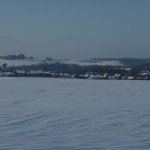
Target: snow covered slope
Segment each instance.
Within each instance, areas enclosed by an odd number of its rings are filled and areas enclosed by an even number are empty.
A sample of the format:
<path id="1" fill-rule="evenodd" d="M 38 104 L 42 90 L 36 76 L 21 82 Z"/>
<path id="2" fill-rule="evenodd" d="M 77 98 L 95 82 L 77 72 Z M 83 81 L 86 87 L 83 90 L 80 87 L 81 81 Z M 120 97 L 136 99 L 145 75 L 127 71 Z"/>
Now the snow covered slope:
<path id="1" fill-rule="evenodd" d="M 109 60 L 105 61 L 107 60 L 99 61 L 94 61 L 86 60 L 88 61 L 74 60 L 70 60 L 72 59 L 67 60 L 63 59 L 65 60 L 54 59 L 50 61 L 46 60 L 34 59 L 36 60 L 10 60 L 0 59 L 0 66 L 2 66 L 2 64 L 7 63 L 7 66 L 18 66 L 27 65 L 38 64 L 43 63 L 52 64 L 57 63 L 72 64 L 76 64 L 82 66 L 94 65 L 107 66 L 107 65 L 112 66 L 121 66 L 124 64 L 120 63 L 121 62 L 117 60 L 113 60 L 107 61 Z"/>
<path id="2" fill-rule="evenodd" d="M 0 66 L 2 66 L 2 64 L 7 63 L 7 66 L 16 66 L 29 65 L 41 63 L 41 61 L 39 60 L 34 60 L 36 61 L 32 60 L 10 60 L 0 59 Z"/>
<path id="3" fill-rule="evenodd" d="M 105 61 L 107 60 L 99 61 L 92 61 L 88 60 L 90 61 L 86 60 L 88 61 L 73 60 L 65 60 L 61 62 L 64 62 L 62 63 L 69 64 L 76 64 L 82 66 L 96 65 L 103 66 L 109 66 L 107 65 L 112 66 L 123 66 L 122 62 L 121 64 L 120 61 L 116 60 L 112 60 L 108 61 L 109 60 Z"/>

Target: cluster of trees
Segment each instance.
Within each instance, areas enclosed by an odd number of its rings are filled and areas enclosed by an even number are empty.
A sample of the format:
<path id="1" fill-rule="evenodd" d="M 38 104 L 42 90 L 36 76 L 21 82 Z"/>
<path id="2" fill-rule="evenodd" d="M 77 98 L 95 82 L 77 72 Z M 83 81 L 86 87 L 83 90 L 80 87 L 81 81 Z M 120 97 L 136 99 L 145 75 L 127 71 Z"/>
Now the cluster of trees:
<path id="1" fill-rule="evenodd" d="M 1 59 L 11 60 L 22 59 L 22 60 L 27 59 L 33 59 L 33 56 L 29 57 L 27 57 L 23 54 L 18 54 L 20 55 L 12 55 L 0 56 Z"/>

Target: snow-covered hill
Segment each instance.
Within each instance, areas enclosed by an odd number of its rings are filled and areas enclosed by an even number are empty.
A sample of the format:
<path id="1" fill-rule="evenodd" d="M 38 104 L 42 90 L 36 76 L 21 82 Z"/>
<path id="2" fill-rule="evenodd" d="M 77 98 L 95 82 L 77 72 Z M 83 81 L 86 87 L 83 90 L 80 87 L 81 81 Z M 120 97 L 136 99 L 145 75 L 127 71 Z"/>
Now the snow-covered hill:
<path id="1" fill-rule="evenodd" d="M 107 61 L 109 60 L 98 61 L 94 61 L 88 60 L 84 61 L 78 60 L 63 60 L 62 62 L 66 64 L 76 64 L 82 66 L 96 65 L 103 66 L 123 66 L 123 65 L 120 61 L 116 60 L 111 60 Z"/>
<path id="2" fill-rule="evenodd" d="M 2 66 L 5 62 L 7 65 L 8 66 L 18 66 L 29 65 L 41 63 L 41 60 L 12 60 L 0 59 L 0 66 Z"/>
<path id="3" fill-rule="evenodd" d="M 7 65 L 8 66 L 19 66 L 37 64 L 45 63 L 50 64 L 59 63 L 70 64 L 74 64 L 82 66 L 96 65 L 103 66 L 108 66 L 106 65 L 113 66 L 121 66 L 123 65 L 120 61 L 116 60 L 107 60 L 99 61 L 83 60 L 85 61 L 81 60 L 76 60 L 68 59 L 64 59 L 58 60 L 60 59 L 54 59 L 50 61 L 48 60 L 37 59 L 33 60 L 12 60 L 0 59 L 0 66 L 2 66 L 5 62 Z"/>

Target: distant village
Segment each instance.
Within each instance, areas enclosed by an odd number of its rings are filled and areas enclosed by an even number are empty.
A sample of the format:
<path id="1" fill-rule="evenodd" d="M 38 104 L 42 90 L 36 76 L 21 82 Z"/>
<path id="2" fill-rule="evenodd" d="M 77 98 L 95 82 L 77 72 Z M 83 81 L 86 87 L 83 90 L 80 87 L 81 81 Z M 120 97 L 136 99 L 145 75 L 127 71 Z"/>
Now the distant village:
<path id="1" fill-rule="evenodd" d="M 60 78 L 77 79 L 89 79 L 106 80 L 150 80 L 150 72 L 145 72 L 139 73 L 139 74 L 135 76 L 127 75 L 117 74 L 111 75 L 108 73 L 107 72 L 102 74 L 103 73 L 89 72 L 82 74 L 74 74 L 64 73 L 50 72 L 52 71 L 45 72 L 41 70 L 37 71 L 33 71 L 33 70 L 28 72 L 23 70 L 16 70 L 12 72 L 0 72 L 0 77 L 37 77 L 54 78 Z"/>
<path id="2" fill-rule="evenodd" d="M 0 68 L 0 77 L 37 77 L 54 78 L 58 78 L 77 79 L 86 79 L 105 80 L 150 80 L 150 64 L 144 64 L 136 66 L 126 66 L 124 67 L 120 66 L 116 67 L 108 66 L 82 66 L 70 64 L 61 64 L 57 63 L 53 64 L 46 64 L 48 63 L 42 64 L 37 64 L 31 65 L 25 66 L 27 65 L 19 66 L 8 66 L 5 62 Z M 0 57 L 0 59 L 12 60 L 21 59 L 26 59 L 26 55 L 21 54 L 17 56 L 15 55 L 11 55 L 3 57 Z M 46 58 L 51 62 L 52 58 Z M 33 57 L 29 57 L 28 59 L 33 59 Z"/>

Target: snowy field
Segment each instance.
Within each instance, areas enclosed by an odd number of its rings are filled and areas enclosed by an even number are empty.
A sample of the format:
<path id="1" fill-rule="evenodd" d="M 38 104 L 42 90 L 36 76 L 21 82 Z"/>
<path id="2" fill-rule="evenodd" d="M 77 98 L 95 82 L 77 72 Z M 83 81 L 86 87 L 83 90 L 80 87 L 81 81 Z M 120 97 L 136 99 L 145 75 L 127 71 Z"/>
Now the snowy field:
<path id="1" fill-rule="evenodd" d="M 96 61 L 98 62 L 92 61 L 94 62 L 90 61 L 86 61 L 74 60 L 67 60 L 65 61 L 66 60 L 62 61 L 62 63 L 69 64 L 75 64 L 81 66 L 89 66 L 93 65 L 104 66 L 123 66 L 123 64 L 119 61 L 115 60 L 109 61 Z"/>
<path id="2" fill-rule="evenodd" d="M 35 78 L 0 78 L 0 150 L 150 150 L 150 83 L 146 81 L 127 81 L 91 80 L 58 79 Z"/>

